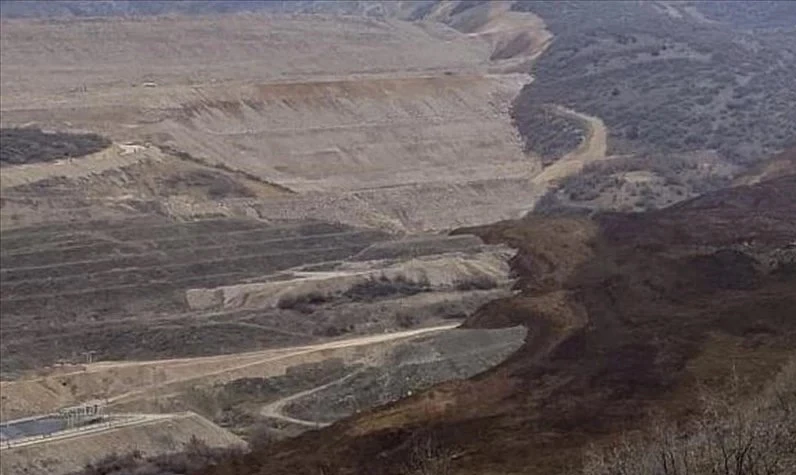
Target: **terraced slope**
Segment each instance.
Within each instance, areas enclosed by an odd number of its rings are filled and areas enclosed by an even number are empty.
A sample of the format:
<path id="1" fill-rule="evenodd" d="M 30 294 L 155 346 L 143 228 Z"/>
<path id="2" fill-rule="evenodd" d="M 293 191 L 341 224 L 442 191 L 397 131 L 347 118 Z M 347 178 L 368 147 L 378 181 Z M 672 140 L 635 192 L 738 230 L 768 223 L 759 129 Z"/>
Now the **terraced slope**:
<path id="1" fill-rule="evenodd" d="M 0 252 L 0 304 L 3 316 L 2 368 L 9 376 L 18 370 L 57 363 L 80 363 L 90 351 L 94 359 L 119 359 L 209 355 L 307 343 L 344 334 L 364 334 L 425 324 L 451 317 L 463 317 L 510 285 L 505 249 L 485 246 L 475 237 L 416 236 L 409 240 L 374 230 L 316 221 L 272 223 L 240 219 L 212 219 L 181 223 L 151 216 L 134 218 L 43 225 L 4 231 Z"/>
<path id="2" fill-rule="evenodd" d="M 225 94 L 211 90 L 204 93 L 209 99 L 183 104 L 184 115 L 153 128 L 172 137 L 165 143 L 184 150 L 211 163 L 224 162 L 230 166 L 280 183 L 296 191 L 356 190 L 417 183 L 477 181 L 484 179 L 529 176 L 534 167 L 521 153 L 513 128 L 499 116 L 507 111 L 509 101 L 522 85 L 523 78 L 453 75 L 401 78 L 387 78 L 263 84 L 237 91 L 238 100 L 222 100 Z"/>
<path id="3" fill-rule="evenodd" d="M 3 320 L 5 367 L 14 367 L 15 353 L 25 348 L 24 354 L 35 355 L 34 346 L 53 348 L 40 355 L 50 361 L 68 357 L 77 349 L 98 350 L 106 356 L 143 352 L 158 347 L 163 351 L 170 347 L 196 350 L 210 338 L 223 347 L 223 341 L 248 332 L 251 343 L 305 341 L 301 334 L 260 327 L 225 326 L 220 322 L 204 325 L 186 313 L 185 290 L 196 287 L 209 287 L 265 278 L 281 270 L 307 264 L 340 260 L 361 252 L 371 243 L 386 238 L 382 232 L 321 223 L 302 223 L 274 226 L 255 221 L 222 219 L 178 224 L 157 217 L 125 220 L 56 224 L 3 232 L 1 280 Z M 160 326 L 152 326 L 152 319 L 165 318 Z"/>
<path id="4" fill-rule="evenodd" d="M 395 73 L 476 69 L 487 61 L 487 46 L 479 41 L 459 36 L 442 43 L 421 25 L 394 20 L 347 16 L 254 14 L 244 15 L 145 17 L 136 19 L 116 18 L 29 20 L 3 20 L 2 80 L 3 108 L 9 110 L 70 107 L 69 102 L 53 103 L 52 99 L 71 100 L 81 97 L 88 100 L 85 106 L 98 105 L 97 97 L 122 99 L 150 89 L 160 90 L 165 86 L 188 85 L 235 80 L 267 82 L 329 77 L 351 74 Z M 158 87 L 145 89 L 144 82 L 154 82 Z"/>
<path id="5" fill-rule="evenodd" d="M 2 268 L 5 311 L 13 315 L 25 309 L 38 309 L 45 299 L 52 306 L 81 303 L 84 311 L 98 305 L 111 310 L 119 295 L 137 295 L 162 305 L 155 295 L 170 293 L 181 286 L 211 285 L 264 275 L 301 264 L 345 258 L 362 250 L 373 240 L 384 236 L 377 231 L 353 230 L 340 226 L 319 224 L 279 228 L 242 221 L 226 220 L 178 224 L 164 222 L 135 220 L 121 223 L 83 223 L 76 225 L 42 227 L 34 231 L 28 230 L 7 233 L 4 237 Z M 128 299 L 124 303 L 133 308 L 141 308 Z"/>
<path id="6" fill-rule="evenodd" d="M 541 169 L 536 157 L 526 156 L 509 114 L 510 103 L 530 77 L 525 74 L 494 74 L 491 56 L 502 26 L 517 28 L 523 14 L 501 9 L 472 36 L 437 22 L 412 23 L 398 20 L 348 17 L 335 19 L 311 16 L 228 15 L 214 19 L 195 17 L 77 20 L 66 29 L 59 21 L 5 20 L 3 26 L 2 126 L 34 125 L 59 130 L 90 130 L 121 144 L 149 144 L 169 162 L 183 160 L 236 175 L 236 180 L 272 184 L 297 192 L 299 196 L 227 196 L 198 200 L 154 199 L 148 206 L 167 216 L 255 215 L 269 219 L 331 219 L 357 226 L 372 226 L 401 231 L 434 230 L 483 223 L 487 219 L 514 218 L 531 209 L 543 191 L 528 182 Z M 70 181 L 77 190 L 97 189 L 106 176 Z M 106 210 L 89 207 L 79 192 L 74 198 L 85 216 L 108 216 Z M 153 161 L 135 162 L 152 176 L 160 166 Z M 131 197 L 140 194 L 142 185 L 134 180 L 124 186 Z M 544 32 L 544 25 L 536 19 L 521 26 Z M 145 73 L 127 62 L 133 56 L 148 67 Z M 534 39 L 533 46 L 520 51 L 523 61 L 539 47 Z M 143 205 L 126 197 L 118 200 L 138 210 Z M 130 170 L 129 160 L 115 166 L 115 170 Z M 512 18 L 506 25 L 498 21 L 502 14 Z M 24 208 L 14 214 L 41 213 Z M 215 38 L 211 48 L 205 40 L 208 34 Z M 446 22 L 457 18 L 448 12 Z"/>
<path id="7" fill-rule="evenodd" d="M 538 18 L 528 24 L 519 21 L 530 14 L 509 13 L 507 3 L 471 32 L 432 22 L 411 23 L 388 18 L 241 15 L 188 17 L 16 20 L 2 23 L 2 127 L 33 126 L 48 130 L 97 133 L 109 147 L 95 154 L 3 168 L 0 281 L 3 341 L 0 345 L 5 394 L 3 417 L 32 414 L 95 397 L 111 397 L 115 410 L 145 404 L 164 411 L 166 402 L 189 400 L 194 389 L 238 379 L 278 377 L 295 363 L 321 362 L 336 353 L 374 367 L 384 363 L 384 347 L 358 348 L 366 343 L 392 341 L 405 333 L 450 330 L 487 301 L 510 294 L 509 251 L 476 238 L 435 235 L 427 232 L 522 216 L 545 190 L 530 181 L 541 170 L 536 157 L 526 155 L 508 114 L 511 101 L 530 77 L 503 68 L 525 64 L 542 44 L 518 30 L 527 26 L 545 30 Z M 476 374 L 502 359 L 520 344 L 521 330 L 496 343 L 470 332 L 450 337 L 458 343 L 450 358 L 426 340 L 393 361 L 412 360 L 402 376 L 417 374 L 422 384 Z M 411 380 L 392 381 L 388 371 L 375 367 L 356 382 L 363 389 L 388 379 L 384 394 L 369 394 L 363 407 L 393 399 L 416 387 Z M 495 67 L 496 51 L 518 47 L 519 62 Z M 320 345 L 274 366 L 268 358 L 313 345 Z M 501 14 L 510 20 L 511 36 L 500 36 Z M 238 429 L 254 425 L 245 418 L 228 423 Z M 247 399 L 245 417 L 260 417 Z M 252 352 L 266 352 L 265 361 L 252 360 Z M 347 413 L 336 407 L 335 419 Z"/>

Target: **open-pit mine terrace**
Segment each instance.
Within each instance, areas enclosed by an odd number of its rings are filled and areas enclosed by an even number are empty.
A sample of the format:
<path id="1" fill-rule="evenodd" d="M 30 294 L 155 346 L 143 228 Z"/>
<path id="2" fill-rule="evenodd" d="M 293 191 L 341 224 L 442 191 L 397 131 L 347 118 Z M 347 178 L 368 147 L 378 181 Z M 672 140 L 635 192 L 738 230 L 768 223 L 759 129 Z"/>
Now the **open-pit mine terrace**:
<path id="1" fill-rule="evenodd" d="M 453 330 L 461 320 L 489 300 L 510 294 L 509 249 L 483 244 L 477 237 L 430 234 L 396 236 L 378 230 L 314 221 L 266 222 L 252 219 L 222 218 L 177 222 L 159 216 L 131 217 L 13 228 L 3 232 L 0 273 L 2 392 L 3 421 L 46 414 L 96 398 L 106 401 L 113 414 L 177 414 L 191 410 L 210 420 L 196 424 L 194 418 L 142 416 L 178 447 L 192 435 L 213 440 L 230 430 L 244 437 L 266 429 L 281 438 L 330 423 L 359 411 L 404 397 L 443 380 L 469 377 L 502 361 L 522 343 L 525 330 Z M 64 473 L 33 454 L 39 446 L 62 466 L 76 467 L 136 444 L 148 429 L 135 424 L 115 427 L 104 449 L 84 452 L 88 440 L 105 440 L 99 432 L 50 437 L 3 450 L 9 467 L 27 467 L 37 474 Z M 65 453 L 80 453 L 85 456 L 65 460 Z M 157 442 L 147 442 L 155 455 Z M 230 420 L 229 410 L 242 416 Z"/>
<path id="2" fill-rule="evenodd" d="M 531 78 L 526 74 L 494 74 L 490 60 L 491 44 L 477 35 L 466 35 L 438 22 L 415 23 L 348 17 L 231 15 L 214 18 L 195 17 L 123 19 L 4 21 L 2 39 L 2 127 L 31 125 L 60 130 L 91 131 L 108 137 L 118 144 L 150 144 L 150 150 L 164 150 L 168 163 L 186 161 L 294 192 L 265 199 L 237 196 L 214 200 L 159 198 L 160 211 L 177 217 L 242 213 L 264 219 L 320 219 L 401 231 L 438 230 L 519 216 L 530 209 L 544 189 L 529 182 L 540 170 L 539 160 L 525 154 L 509 114 L 512 99 Z M 109 207 L 140 199 L 145 184 L 128 181 Z M 16 214 L 43 213 L 47 192 L 38 188 L 36 196 L 26 198 L 37 203 Z M 78 165 L 65 163 L 51 171 L 51 177 L 75 176 L 70 170 Z M 83 197 L 93 181 L 85 177 L 70 197 Z M 139 154 L 142 169 L 156 169 L 151 153 Z M 124 172 L 134 160 L 129 156 L 122 160 L 105 157 Z M 26 172 L 24 181 L 48 178 L 47 171 Z M 20 199 L 4 186 L 8 200 Z"/>
<path id="3" fill-rule="evenodd" d="M 448 317 L 458 317 L 509 284 L 506 249 L 482 245 L 477 238 L 437 236 L 394 238 L 381 231 L 317 222 L 269 224 L 254 220 L 222 219 L 180 223 L 154 218 L 137 219 L 58 224 L 4 231 L 0 275 L 3 341 L 0 347 L 5 372 L 75 359 L 81 352 L 90 351 L 99 359 L 202 355 L 308 343 L 319 337 L 380 331 L 399 325 L 395 312 L 413 310 L 421 314 L 406 317 L 405 326 Z M 460 308 L 443 304 L 450 299 L 457 300 Z"/>
<path id="4" fill-rule="evenodd" d="M 449 229 L 518 217 L 531 209 L 546 187 L 532 182 L 541 169 L 539 158 L 526 154 L 508 113 L 515 95 L 532 78 L 524 73 L 503 73 L 489 57 L 506 41 L 494 27 L 500 14 L 511 15 L 512 34 L 523 34 L 519 14 L 503 9 L 485 17 L 489 22 L 464 32 L 438 22 L 306 15 L 235 15 L 120 19 L 2 20 L 0 126 L 99 134 L 110 141 L 110 147 L 82 156 L 2 166 L 0 185 L 0 313 L 3 421 L 44 415 L 100 397 L 118 414 L 199 414 L 208 420 L 176 415 L 158 427 L 178 445 L 192 433 L 212 439 L 229 430 L 245 438 L 266 429 L 273 438 L 288 436 L 409 395 L 444 380 L 469 377 L 501 362 L 523 342 L 524 330 L 452 330 L 487 301 L 511 294 L 510 249 L 485 244 L 474 236 L 448 236 Z M 84 436 L 8 449 L 2 458 L 35 473 L 60 473 L 32 454 L 36 449 L 71 468 L 132 445 L 156 447 L 144 430 L 131 430 L 101 446 Z M 66 461 L 65 453 L 90 454 Z M 535 19 L 528 28 L 545 28 Z"/>

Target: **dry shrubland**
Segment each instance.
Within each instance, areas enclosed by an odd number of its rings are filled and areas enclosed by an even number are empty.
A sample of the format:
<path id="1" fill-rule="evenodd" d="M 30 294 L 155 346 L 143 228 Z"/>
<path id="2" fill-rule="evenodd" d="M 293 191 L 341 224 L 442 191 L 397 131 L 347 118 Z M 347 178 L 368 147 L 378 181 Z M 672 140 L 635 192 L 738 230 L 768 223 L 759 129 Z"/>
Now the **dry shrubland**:
<path id="1" fill-rule="evenodd" d="M 750 400 L 740 401 L 740 384 L 736 378 L 728 391 L 721 393 L 703 391 L 701 414 L 697 419 L 680 426 L 662 419 L 657 419 L 650 432 L 639 437 L 626 436 L 610 447 L 592 448 L 586 452 L 582 475 L 785 475 L 796 473 L 796 358 L 785 367 L 772 386 Z"/>
<path id="2" fill-rule="evenodd" d="M 184 451 L 177 453 L 164 455 L 148 459 L 141 451 L 134 451 L 125 455 L 113 454 L 93 464 L 87 465 L 81 475 L 170 475 L 194 473 L 206 466 L 216 463 L 223 457 L 235 454 L 236 450 L 211 448 L 202 440 L 194 436 L 185 444 Z"/>
<path id="3" fill-rule="evenodd" d="M 536 80 L 525 88 L 516 102 L 515 112 L 540 115 L 544 104 L 555 103 L 601 118 L 609 128 L 609 153 L 677 153 L 705 149 L 715 149 L 724 157 L 742 165 L 760 159 L 787 146 L 794 136 L 794 89 L 788 86 L 794 73 L 793 53 L 796 49 L 796 37 L 792 29 L 776 28 L 796 18 L 796 10 L 788 8 L 755 7 L 746 2 L 719 2 L 721 8 L 706 8 L 705 2 L 694 2 L 706 17 L 722 18 L 722 22 L 707 22 L 685 10 L 674 16 L 650 2 L 558 2 L 526 1 L 516 3 L 514 9 L 533 11 L 543 18 L 556 39 L 533 67 Z M 521 126 L 537 122 L 525 117 L 519 130 L 528 141 L 537 131 Z M 752 12 L 748 8 L 770 16 L 750 23 Z M 559 143 L 566 144 L 566 135 L 559 135 Z"/>
<path id="4" fill-rule="evenodd" d="M 606 209 L 622 211 L 657 209 L 701 194 L 728 186 L 739 168 L 708 156 L 666 155 L 645 155 L 643 156 L 622 157 L 587 164 L 579 174 L 568 176 L 562 180 L 535 205 L 535 212 L 541 213 L 558 212 L 579 207 Z M 631 175 L 639 171 L 646 179 L 634 180 Z"/>

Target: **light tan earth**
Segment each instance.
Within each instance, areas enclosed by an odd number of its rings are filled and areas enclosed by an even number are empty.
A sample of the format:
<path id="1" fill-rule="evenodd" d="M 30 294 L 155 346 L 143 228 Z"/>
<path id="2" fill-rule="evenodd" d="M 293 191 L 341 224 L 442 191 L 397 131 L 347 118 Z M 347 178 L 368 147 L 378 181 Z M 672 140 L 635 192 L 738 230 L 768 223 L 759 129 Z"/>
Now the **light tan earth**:
<path id="1" fill-rule="evenodd" d="M 66 107 L 87 99 L 93 105 L 124 104 L 130 107 L 155 106 L 190 90 L 191 86 L 237 81 L 262 83 L 318 80 L 351 75 L 396 74 L 472 70 L 477 70 L 486 63 L 485 52 L 489 47 L 478 40 L 460 36 L 441 42 L 421 26 L 402 21 L 339 16 L 242 14 L 238 15 L 150 17 L 133 19 L 109 18 L 77 20 L 10 20 L 3 23 L 3 108 L 7 110 Z M 129 101 L 142 95 L 148 100 Z M 144 83 L 155 83 L 157 87 L 144 87 Z"/>
<path id="2" fill-rule="evenodd" d="M 430 15 L 430 19 L 448 24 L 458 31 L 466 33 L 470 36 L 485 40 L 491 47 L 490 58 L 492 65 L 492 70 L 504 72 L 517 71 L 527 71 L 533 61 L 549 46 L 552 36 L 541 18 L 530 12 L 511 11 L 512 1 L 489 1 L 467 9 L 464 13 L 453 14 L 457 2 L 440 2 Z"/>
<path id="3" fill-rule="evenodd" d="M 87 176 L 111 170 L 129 167 L 145 160 L 162 160 L 163 156 L 158 150 L 152 147 L 115 145 L 104 150 L 78 159 L 63 159 L 47 163 L 33 163 L 14 166 L 3 170 L 0 185 L 0 190 L 11 189 L 23 185 L 27 185 L 43 180 L 60 177 L 67 179 L 74 180 Z"/>
<path id="4" fill-rule="evenodd" d="M 162 147 L 188 153 L 199 165 L 217 167 L 295 191 L 299 195 L 277 200 L 247 199 L 217 200 L 175 196 L 159 200 L 160 213 L 176 217 L 217 214 L 254 216 L 265 219 L 323 218 L 399 231 L 436 230 L 516 217 L 532 208 L 541 191 L 528 183 L 541 169 L 537 158 L 523 154 L 521 141 L 509 118 L 509 106 L 521 87 L 532 79 L 527 73 L 497 74 L 491 57 L 506 35 L 531 35 L 533 40 L 508 56 L 525 60 L 542 50 L 549 36 L 539 18 L 509 11 L 506 5 L 496 3 L 486 14 L 486 21 L 446 16 L 447 23 L 470 32 L 465 34 L 435 21 L 417 24 L 395 19 L 378 20 L 354 17 L 231 15 L 209 18 L 188 17 L 59 21 L 5 21 L 2 28 L 2 126 L 35 125 L 61 130 L 86 130 L 106 135 L 119 144 L 126 143 Z M 136 152 L 122 159 L 103 160 L 94 171 L 129 168 Z M 72 181 L 74 173 L 69 166 L 43 165 Z M 97 201 L 74 204 L 87 214 L 96 213 Z M 142 183 L 134 181 L 126 185 L 127 195 L 139 196 Z M 42 220 L 53 219 L 45 210 L 53 204 L 36 202 Z M 98 179 L 75 183 L 80 190 L 95 187 Z M 118 198 L 107 206 L 122 207 L 126 200 Z M 37 168 L 23 175 L 47 176 Z M 13 172 L 9 187 L 21 180 Z M 15 226 L 32 221 L 19 219 Z"/>
<path id="5" fill-rule="evenodd" d="M 271 282 L 239 284 L 213 288 L 198 288 L 186 290 L 186 301 L 193 310 L 226 310 L 244 308 L 274 308 L 287 301 L 294 301 L 310 295 L 329 297 L 349 291 L 356 286 L 375 281 L 395 283 L 399 282 L 421 284 L 433 290 L 453 290 L 459 282 L 469 282 L 485 279 L 502 287 L 509 287 L 511 282 L 508 261 L 514 252 L 505 248 L 495 248 L 472 254 L 454 254 L 413 259 L 395 265 L 387 260 L 380 263 L 369 261 L 362 263 L 351 263 L 336 271 L 296 273 L 293 279 Z"/>

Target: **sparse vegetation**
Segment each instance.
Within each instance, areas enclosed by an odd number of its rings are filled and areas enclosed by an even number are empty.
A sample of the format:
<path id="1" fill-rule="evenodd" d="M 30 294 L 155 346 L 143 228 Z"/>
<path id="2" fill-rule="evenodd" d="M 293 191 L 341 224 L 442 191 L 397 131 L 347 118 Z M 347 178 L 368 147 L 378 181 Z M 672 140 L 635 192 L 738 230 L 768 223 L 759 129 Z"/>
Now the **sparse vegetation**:
<path id="1" fill-rule="evenodd" d="M 497 280 L 491 276 L 483 275 L 475 277 L 457 282 L 455 288 L 460 291 L 481 290 L 488 290 L 496 288 L 498 284 Z"/>
<path id="2" fill-rule="evenodd" d="M 525 148 L 527 152 L 531 152 L 541 157 L 543 165 L 549 165 L 567 153 L 577 148 L 584 138 L 585 130 L 579 122 L 571 117 L 556 113 L 550 106 L 533 106 L 525 107 L 521 104 L 516 104 L 512 111 L 512 116 L 516 126 L 519 130 L 524 131 Z"/>
<path id="3" fill-rule="evenodd" d="M 204 190 L 210 198 L 214 199 L 233 198 L 249 198 L 257 196 L 253 191 L 238 181 L 232 179 L 228 176 L 214 171 L 198 169 L 186 173 L 169 176 L 160 180 L 164 186 L 168 193 L 177 193 L 181 191 L 185 193 L 200 190 Z"/>
<path id="4" fill-rule="evenodd" d="M 464 0 L 457 3 L 451 10 L 450 15 L 453 16 L 465 12 L 470 9 L 478 6 L 482 4 L 486 3 L 487 0 Z"/>
<path id="5" fill-rule="evenodd" d="M 415 441 L 410 452 L 410 458 L 406 468 L 406 475 L 448 475 L 452 473 L 452 464 L 454 455 L 454 451 L 447 447 L 437 438 L 428 435 Z"/>
<path id="6" fill-rule="evenodd" d="M 308 306 L 321 304 L 329 301 L 335 298 L 331 295 L 328 295 L 318 291 L 313 291 L 302 294 L 290 295 L 282 297 L 277 304 L 279 309 L 302 309 Z"/>
<path id="7" fill-rule="evenodd" d="M 0 133 L 0 166 L 25 164 L 26 163 L 45 162 L 67 158 L 76 158 L 103 150 L 111 145 L 111 141 L 97 134 L 80 134 L 56 132 L 49 133 L 37 128 L 1 128 Z"/>
<path id="8" fill-rule="evenodd" d="M 186 475 L 195 473 L 204 468 L 215 464 L 226 457 L 240 454 L 240 450 L 228 449 L 217 449 L 209 447 L 200 439 L 193 436 L 181 452 L 154 457 L 146 457 L 139 451 L 134 451 L 128 454 L 113 454 L 95 463 L 88 465 L 80 475 Z"/>
<path id="9" fill-rule="evenodd" d="M 524 115 L 519 130 L 530 144 L 536 131 L 522 126 L 543 121 L 530 119 L 528 115 L 544 115 L 544 104 L 558 104 L 601 118 L 609 128 L 609 153 L 676 153 L 704 149 L 716 149 L 723 156 L 737 163 L 747 163 L 765 158 L 775 151 L 785 148 L 796 134 L 796 90 L 789 85 L 796 72 L 796 31 L 789 29 L 744 31 L 733 24 L 705 22 L 682 10 L 680 19 L 673 17 L 650 2 L 516 2 L 513 8 L 532 11 L 541 15 L 557 38 L 535 65 L 536 80 L 524 89 L 517 101 L 515 115 Z M 709 7 L 728 11 L 747 8 L 745 2 L 719 2 L 721 6 Z M 793 8 L 785 8 L 783 13 L 793 26 L 796 15 Z M 724 13 L 738 19 L 744 16 L 742 12 Z M 565 149 L 566 135 L 555 139 Z M 756 26 L 768 26 L 772 23 L 757 22 Z"/>
<path id="10" fill-rule="evenodd" d="M 412 313 L 402 312 L 397 312 L 395 317 L 396 323 L 399 328 L 407 329 L 412 327 L 417 323 L 415 318 Z"/>
<path id="11" fill-rule="evenodd" d="M 269 427 L 263 425 L 263 420 L 259 417 L 257 409 L 262 405 L 304 390 L 310 389 L 333 381 L 356 369 L 358 365 L 346 365 L 340 359 L 331 359 L 318 363 L 299 365 L 288 368 L 285 374 L 266 378 L 242 378 L 206 387 L 196 387 L 185 391 L 177 396 L 159 401 L 159 410 L 165 412 L 193 411 L 251 441 L 257 438 L 272 437 Z"/>
<path id="12" fill-rule="evenodd" d="M 408 10 L 470 16 L 473 34 L 426 22 L 414 25 L 376 19 L 230 16 L 226 18 L 90 19 L 65 29 L 61 21 L 8 21 L 14 30 L 3 35 L 4 90 L 10 123 L 75 123 L 119 137 L 161 136 L 168 145 L 128 158 L 150 174 L 131 186 L 128 173 L 71 175 L 3 190 L 3 197 L 79 218 L 3 230 L 2 290 L 3 370 L 40 369 L 4 387 L 3 411 L 16 417 L 100 395 L 115 412 L 195 410 L 253 443 L 247 453 L 215 450 L 188 434 L 219 429 L 203 419 L 173 442 L 170 416 L 159 434 L 147 417 L 141 423 L 147 446 L 111 428 L 96 439 L 154 453 L 183 452 L 150 458 L 140 451 L 108 457 L 87 467 L 84 475 L 351 475 L 440 475 L 493 473 L 562 474 L 575 465 L 583 475 L 791 475 L 796 472 L 796 364 L 771 391 L 749 401 L 746 389 L 763 387 L 796 349 L 794 246 L 796 175 L 768 178 L 668 206 L 728 184 L 736 172 L 790 140 L 796 131 L 793 25 L 782 21 L 789 8 L 740 20 L 729 8 L 678 2 L 516 2 L 515 8 L 539 12 L 556 35 L 512 111 L 527 148 L 549 165 L 582 143 L 582 124 L 559 112 L 569 108 L 607 122 L 611 143 L 606 157 L 603 128 L 592 128 L 588 150 L 534 178 L 539 163 L 524 156 L 503 113 L 512 89 L 527 58 L 488 65 L 488 43 L 495 47 L 491 59 L 514 57 L 537 43 L 522 16 L 466 3 L 414 4 Z M 484 239 L 457 239 L 411 232 L 517 216 L 535 203 L 539 182 L 552 186 L 537 211 L 576 205 L 590 216 L 548 217 L 535 214 L 469 230 Z M 287 2 L 289 11 L 383 12 L 396 2 L 311 2 Z M 217 8 L 205 2 L 103 3 L 111 13 Z M 148 162 L 168 163 L 176 157 L 202 165 L 201 171 L 160 174 Z M 301 193 L 268 198 L 267 178 L 286 182 Z M 340 223 L 365 223 L 368 229 L 296 221 L 311 216 Z M 173 222 L 214 213 L 247 218 Z M 78 149 L 50 136 L 47 150 Z M 314 342 L 340 335 L 368 335 L 355 341 Z M 115 212 L 103 222 L 88 204 Z M 442 318 L 455 316 L 465 321 L 433 328 Z M 90 357 L 123 360 L 82 366 Z M 127 219 L 128 214 L 158 214 L 158 219 Z M 219 444 L 240 441 L 224 429 Z M 59 358 L 77 364 L 43 369 Z M 107 196 L 98 185 L 112 182 L 115 193 Z M 29 156 L 56 156 L 38 146 Z M 38 457 L 36 445 L 15 452 Z M 219 8 L 247 10 L 237 0 Z M 82 1 L 77 16 L 97 8 Z M 579 176 L 566 175 L 592 159 Z M 648 211 L 629 215 L 595 210 Z M 396 230 L 390 237 L 369 227 Z M 517 34 L 503 41 L 504 26 Z M 28 213 L 15 204 L 3 211 Z"/>
<path id="13" fill-rule="evenodd" d="M 363 283 L 354 286 L 343 294 L 347 298 L 353 301 L 370 301 L 381 298 L 400 296 L 409 296 L 432 290 L 427 282 L 417 281 L 412 281 L 402 276 L 392 279 L 383 276 L 378 279 L 373 279 Z"/>
<path id="14" fill-rule="evenodd" d="M 593 448 L 586 453 L 582 475 L 684 475 L 688 474 L 735 475 L 788 475 L 796 472 L 796 360 L 788 365 L 773 387 L 749 401 L 744 400 L 736 380 L 728 392 L 703 394 L 702 414 L 682 425 L 678 425 L 661 418 L 654 423 L 654 429 L 642 437 L 626 436 L 619 442 L 600 449 Z"/>
<path id="15" fill-rule="evenodd" d="M 729 185 L 738 168 L 709 157 L 678 155 L 646 155 L 619 158 L 589 163 L 580 173 L 566 177 L 549 193 L 537 203 L 535 210 L 542 213 L 559 212 L 572 208 L 583 207 L 589 209 L 628 211 L 642 211 L 664 207 L 679 201 Z M 640 179 L 635 179 L 633 173 L 640 173 Z"/>

